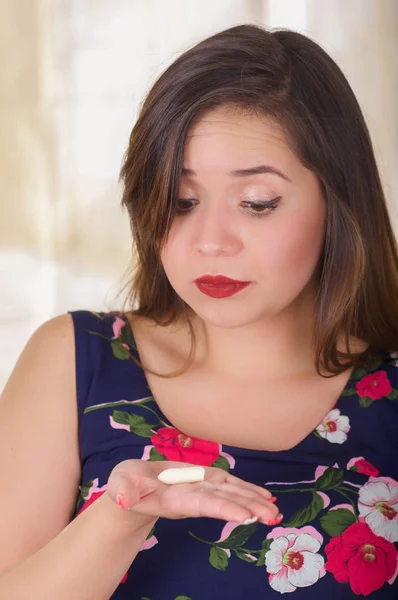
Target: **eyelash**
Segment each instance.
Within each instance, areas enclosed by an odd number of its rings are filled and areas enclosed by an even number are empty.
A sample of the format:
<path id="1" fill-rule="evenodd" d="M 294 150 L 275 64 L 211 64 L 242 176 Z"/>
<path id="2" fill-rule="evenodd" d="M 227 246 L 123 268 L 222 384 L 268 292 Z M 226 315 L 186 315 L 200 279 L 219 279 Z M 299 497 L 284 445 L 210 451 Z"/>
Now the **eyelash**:
<path id="1" fill-rule="evenodd" d="M 257 202 L 249 201 L 243 201 L 242 204 L 246 206 L 250 205 L 255 206 L 261 209 L 267 209 L 267 212 L 251 212 L 247 211 L 249 215 L 255 218 L 262 218 L 267 216 L 277 209 L 282 196 L 279 196 L 270 201 L 261 201 Z M 193 206 L 189 207 L 188 206 L 188 210 L 181 209 L 177 204 L 177 214 L 181 216 L 188 214 L 193 211 Z M 180 198 L 177 202 L 188 202 L 197 203 L 196 199 L 190 198 Z"/>

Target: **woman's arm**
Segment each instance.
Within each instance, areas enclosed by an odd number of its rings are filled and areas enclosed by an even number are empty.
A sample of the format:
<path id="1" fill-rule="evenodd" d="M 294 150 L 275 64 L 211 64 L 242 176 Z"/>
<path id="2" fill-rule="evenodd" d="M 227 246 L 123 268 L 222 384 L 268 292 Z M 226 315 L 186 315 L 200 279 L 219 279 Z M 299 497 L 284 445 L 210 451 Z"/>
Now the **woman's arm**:
<path id="1" fill-rule="evenodd" d="M 23 352 L 0 399 L 0 479 L 2 486 L 0 497 L 0 597 L 9 600 L 25 600 L 28 594 L 29 600 L 71 600 L 108 600 L 139 550 L 155 520 L 120 510 L 106 493 L 72 522 L 80 478 L 80 467 L 75 379 L 75 356 L 73 324 L 69 314 L 48 321 L 34 333 Z"/>
<path id="2" fill-rule="evenodd" d="M 118 585 L 139 551 L 156 519 L 151 520 L 122 510 L 115 504 L 108 494 L 104 494 L 74 520 L 50 542 L 21 563 L 0 575 L 0 597 L 10 600 L 72 600 L 109 600 Z"/>

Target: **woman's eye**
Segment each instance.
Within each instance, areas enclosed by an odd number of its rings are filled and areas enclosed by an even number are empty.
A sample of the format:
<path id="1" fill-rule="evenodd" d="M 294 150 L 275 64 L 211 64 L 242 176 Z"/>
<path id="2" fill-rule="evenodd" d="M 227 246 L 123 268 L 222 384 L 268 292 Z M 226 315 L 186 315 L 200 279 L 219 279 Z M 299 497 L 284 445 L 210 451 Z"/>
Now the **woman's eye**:
<path id="1" fill-rule="evenodd" d="M 176 208 L 177 214 L 184 214 L 190 212 L 195 204 L 197 204 L 197 200 L 193 199 L 178 199 Z"/>
<path id="2" fill-rule="evenodd" d="M 245 201 L 241 202 L 241 206 L 244 207 L 249 214 L 254 217 L 261 217 L 266 216 L 276 209 L 282 197 L 278 197 L 270 201 Z M 193 210 L 194 206 L 198 204 L 198 200 L 193 198 L 181 198 L 177 200 L 176 210 L 177 214 L 181 215 L 190 213 Z"/>
<path id="3" fill-rule="evenodd" d="M 272 212 L 278 207 L 281 197 L 277 197 L 271 201 L 245 201 L 240 204 L 245 208 L 249 210 L 247 211 L 251 216 L 258 217 L 266 216 Z"/>

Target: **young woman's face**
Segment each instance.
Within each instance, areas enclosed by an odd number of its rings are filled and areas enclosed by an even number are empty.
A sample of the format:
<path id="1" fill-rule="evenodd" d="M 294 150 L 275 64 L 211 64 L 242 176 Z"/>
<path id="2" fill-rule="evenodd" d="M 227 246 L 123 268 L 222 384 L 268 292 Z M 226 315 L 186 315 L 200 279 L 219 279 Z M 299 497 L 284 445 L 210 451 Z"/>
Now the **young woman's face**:
<path id="1" fill-rule="evenodd" d="M 282 130 L 271 119 L 247 115 L 222 108 L 208 113 L 196 123 L 188 135 L 184 156 L 184 171 L 180 181 L 179 198 L 180 215 L 176 216 L 161 254 L 162 263 L 170 283 L 180 297 L 207 323 L 222 327 L 236 327 L 271 317 L 291 306 L 308 286 L 318 262 L 324 239 L 326 208 L 317 179 L 314 174 L 305 168 L 290 148 Z M 199 284 L 194 281 L 205 275 L 222 275 L 249 285 L 219 285 L 218 281 Z"/>

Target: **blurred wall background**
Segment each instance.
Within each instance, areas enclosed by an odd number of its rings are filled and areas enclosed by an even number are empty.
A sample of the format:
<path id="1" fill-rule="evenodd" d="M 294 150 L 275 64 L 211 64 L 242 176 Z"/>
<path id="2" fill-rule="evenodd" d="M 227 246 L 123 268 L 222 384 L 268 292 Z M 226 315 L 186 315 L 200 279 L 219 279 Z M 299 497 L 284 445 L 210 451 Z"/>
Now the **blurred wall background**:
<path id="1" fill-rule="evenodd" d="M 322 44 L 343 69 L 359 99 L 371 130 L 395 228 L 398 224 L 398 108 L 398 1 L 389 0 L 0 0 L 0 390 L 30 334 L 44 320 L 68 310 L 83 308 L 98 310 L 119 306 L 114 300 L 130 258 L 130 238 L 127 217 L 119 208 L 120 190 L 117 179 L 128 136 L 142 98 L 156 77 L 181 51 L 207 35 L 235 24 L 246 22 L 293 28 L 309 35 Z"/>

